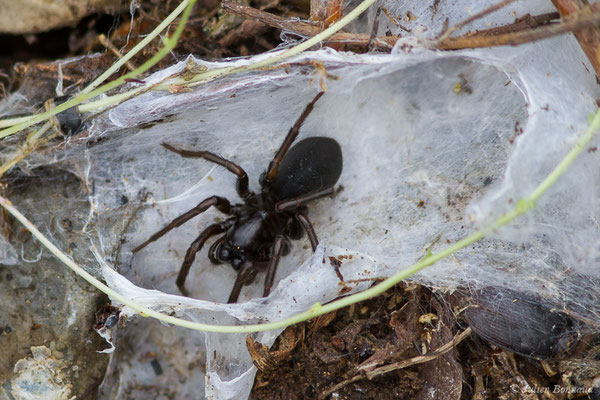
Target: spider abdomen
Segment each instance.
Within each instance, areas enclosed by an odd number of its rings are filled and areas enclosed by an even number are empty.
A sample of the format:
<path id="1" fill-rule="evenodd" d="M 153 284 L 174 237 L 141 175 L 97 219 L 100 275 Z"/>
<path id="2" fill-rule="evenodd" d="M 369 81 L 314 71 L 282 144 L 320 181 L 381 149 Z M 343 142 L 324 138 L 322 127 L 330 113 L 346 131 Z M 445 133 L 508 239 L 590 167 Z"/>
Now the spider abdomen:
<path id="1" fill-rule="evenodd" d="M 273 193 L 279 201 L 298 197 L 325 188 L 335 186 L 342 172 L 343 162 L 341 147 L 336 140 L 326 137 L 310 137 L 302 140 L 289 149 L 281 163 L 272 185 Z"/>

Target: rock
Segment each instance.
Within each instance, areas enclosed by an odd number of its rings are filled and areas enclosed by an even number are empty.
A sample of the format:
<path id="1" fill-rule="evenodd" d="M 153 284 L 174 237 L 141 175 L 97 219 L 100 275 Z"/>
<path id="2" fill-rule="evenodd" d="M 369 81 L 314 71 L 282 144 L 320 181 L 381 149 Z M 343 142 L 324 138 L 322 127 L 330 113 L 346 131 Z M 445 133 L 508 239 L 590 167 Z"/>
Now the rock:
<path id="1" fill-rule="evenodd" d="M 50 30 L 56 28 L 72 25 L 76 23 L 81 19 L 86 16 L 96 12 L 107 13 L 113 13 L 120 7 L 120 1 L 116 0 L 56 0 L 52 1 L 38 0 L 24 0 L 20 1 L 8 0 L 0 0 L 0 32 L 4 33 L 19 34 L 36 33 Z"/>
<path id="2" fill-rule="evenodd" d="M 0 374 L 0 399 L 60 399 L 92 394 L 103 378 L 108 361 L 108 355 L 96 353 L 110 346 L 93 331 L 96 310 L 108 301 L 106 297 L 77 276 L 44 248 L 13 220 L 9 241 L 19 253 L 18 265 L 0 265 Z M 89 250 L 89 236 L 80 233 L 90 208 L 78 179 L 71 174 L 57 169 L 45 168 L 33 170 L 35 177 L 22 177 L 11 181 L 7 197 L 59 247 L 66 250 L 77 260 L 83 260 Z"/>

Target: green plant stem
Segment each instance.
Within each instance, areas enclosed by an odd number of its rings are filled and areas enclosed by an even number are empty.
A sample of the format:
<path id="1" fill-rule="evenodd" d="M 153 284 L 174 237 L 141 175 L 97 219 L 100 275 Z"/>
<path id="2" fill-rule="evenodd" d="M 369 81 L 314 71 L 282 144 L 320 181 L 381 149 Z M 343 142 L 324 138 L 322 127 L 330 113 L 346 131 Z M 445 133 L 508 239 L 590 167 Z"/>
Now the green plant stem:
<path id="1" fill-rule="evenodd" d="M 284 60 L 292 57 L 318 44 L 340 30 L 355 19 L 373 4 L 377 0 L 364 0 L 355 8 L 344 17 L 323 31 L 307 40 L 295 46 L 273 56 L 251 64 L 237 67 L 228 67 L 214 70 L 210 70 L 200 74 L 193 78 L 189 81 L 197 84 L 206 82 L 227 75 L 235 73 L 253 70 L 277 63 Z M 181 79 L 174 84 L 184 84 L 187 82 Z"/>
<path id="2" fill-rule="evenodd" d="M 148 90 L 168 90 L 170 87 L 179 85 L 188 87 L 203 84 L 222 77 L 233 74 L 257 69 L 280 62 L 296 55 L 316 45 L 341 29 L 353 20 L 377 0 L 365 0 L 343 18 L 315 36 L 293 47 L 275 54 L 272 56 L 251 64 L 241 66 L 229 67 L 225 67 L 209 70 L 198 74 L 191 79 L 175 78 L 166 83 L 161 82 L 152 87 L 143 87 L 134 89 L 126 93 L 122 93 L 109 97 L 84 104 L 79 107 L 79 112 L 88 112 L 115 105 Z"/>
<path id="3" fill-rule="evenodd" d="M 90 90 L 109 76 L 132 57 L 135 51 L 139 51 L 141 43 L 134 47 L 131 52 L 126 55 L 85 89 L 76 97 L 47 112 L 17 119 L 0 121 L 0 128 L 6 126 L 10 127 L 0 131 L 0 139 L 18 132 L 23 129 L 95 97 L 122 84 L 126 79 L 135 77 L 146 71 L 163 58 L 176 44 L 196 0 L 184 0 L 178 7 L 153 33 L 160 32 L 158 28 L 167 26 L 177 15 L 183 7 L 187 6 L 176 30 L 171 39 L 165 39 L 165 46 L 149 60 L 137 69 L 95 90 Z M 344 27 L 373 4 L 377 0 L 365 0 L 344 17 L 317 35 L 291 48 L 252 64 L 235 67 L 226 67 L 207 71 L 199 74 L 190 80 L 185 80 L 181 78 L 175 79 L 166 84 L 153 86 L 152 89 L 167 89 L 173 85 L 183 85 L 190 86 L 205 83 L 227 75 L 256 69 L 276 63 L 301 53 L 311 47 L 316 45 Z M 86 112 L 117 104 L 149 89 L 150 88 L 138 88 L 129 92 L 96 101 L 79 107 L 79 112 Z M 149 42 L 151 38 L 146 38 L 144 43 Z"/>
<path id="4" fill-rule="evenodd" d="M 18 150 L 17 154 L 13 156 L 10 161 L 0 166 L 0 177 L 2 177 L 6 172 L 29 154 L 34 149 L 37 142 L 52 126 L 51 122 L 47 121 L 37 130 L 32 131 L 28 136 L 23 144 Z"/>
<path id="5" fill-rule="evenodd" d="M 26 115 L 28 116 L 16 117 L 12 118 L 0 119 L 0 128 L 10 127 L 11 126 L 29 121 L 31 119 L 31 115 Z"/>
<path id="6" fill-rule="evenodd" d="M 98 77 L 84 89 L 83 89 L 81 93 L 88 93 L 98 86 L 103 82 L 140 51 L 146 46 L 172 23 L 185 9 L 188 6 L 189 0 L 185 0 L 180 3 L 180 5 L 172 12 L 149 34 L 114 64 Z"/>
<path id="7" fill-rule="evenodd" d="M 233 326 L 225 326 L 196 323 L 160 313 L 140 305 L 116 292 L 89 274 L 55 246 L 5 198 L 0 197 L 0 204 L 18 220 L 46 247 L 64 263 L 76 273 L 113 299 L 129 307 L 144 316 L 152 317 L 168 323 L 196 330 L 211 332 L 234 333 L 248 333 L 283 328 L 339 309 L 373 297 L 379 295 L 408 277 L 420 271 L 424 268 L 462 249 L 480 239 L 535 207 L 536 202 L 543 193 L 547 191 L 568 168 L 587 145 L 600 128 L 600 110 L 594 117 L 589 127 L 573 148 L 557 166 L 528 197 L 518 202 L 515 208 L 502 216 L 491 225 L 472 234 L 437 253 L 430 254 L 415 264 L 397 273 L 380 283 L 366 290 L 332 302 L 325 305 L 318 303 L 306 311 L 284 319 L 262 324 Z"/>

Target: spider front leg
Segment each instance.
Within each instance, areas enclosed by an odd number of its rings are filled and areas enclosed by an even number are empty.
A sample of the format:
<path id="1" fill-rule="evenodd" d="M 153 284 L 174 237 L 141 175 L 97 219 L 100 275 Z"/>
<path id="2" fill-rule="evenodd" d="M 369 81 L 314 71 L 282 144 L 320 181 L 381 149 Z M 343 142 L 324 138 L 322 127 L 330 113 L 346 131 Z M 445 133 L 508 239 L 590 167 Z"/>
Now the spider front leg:
<path id="1" fill-rule="evenodd" d="M 211 225 L 201 232 L 197 239 L 193 241 L 187 251 L 176 281 L 178 287 L 182 294 L 189 297 L 189 293 L 184 287 L 186 278 L 193 263 L 196 255 L 202 248 L 207 239 L 213 236 L 226 231 L 228 227 L 228 224 L 223 223 L 221 224 L 215 224 Z"/>
<path id="2" fill-rule="evenodd" d="M 162 229 L 154 234 L 145 242 L 133 249 L 133 253 L 136 253 L 145 247 L 150 243 L 160 238 L 171 230 L 180 226 L 194 217 L 202 213 L 212 206 L 214 206 L 220 211 L 231 216 L 233 213 L 233 208 L 227 199 L 217 196 L 211 196 L 200 203 L 192 209 L 176 218 Z"/>
<path id="3" fill-rule="evenodd" d="M 287 152 L 298 135 L 301 126 L 313 109 L 315 104 L 324 93 L 325 92 L 320 92 L 315 97 L 307 106 L 296 122 L 289 131 L 285 139 L 273 159 L 269 164 L 268 170 L 264 176 L 264 180 L 267 182 L 272 182 L 275 178 L 277 174 L 279 166 Z"/>
<path id="4" fill-rule="evenodd" d="M 185 158 L 201 158 L 226 168 L 228 170 L 233 173 L 238 177 L 237 182 L 236 189 L 239 196 L 244 199 L 251 197 L 254 194 L 248 190 L 248 174 L 238 165 L 213 153 L 205 151 L 192 151 L 183 149 L 179 149 L 163 141 L 162 146 L 169 150 L 178 154 Z"/>

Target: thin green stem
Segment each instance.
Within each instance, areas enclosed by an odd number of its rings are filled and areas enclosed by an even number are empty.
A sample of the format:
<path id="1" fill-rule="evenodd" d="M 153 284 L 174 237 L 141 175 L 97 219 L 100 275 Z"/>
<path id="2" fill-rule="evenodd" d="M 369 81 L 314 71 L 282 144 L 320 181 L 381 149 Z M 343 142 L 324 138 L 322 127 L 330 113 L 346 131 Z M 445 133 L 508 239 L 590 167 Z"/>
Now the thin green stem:
<path id="1" fill-rule="evenodd" d="M 96 279 L 75 263 L 55 246 L 5 198 L 0 197 L 0 204 L 18 220 L 46 247 L 64 263 L 76 273 L 113 299 L 129 307 L 144 316 L 152 317 L 168 323 L 200 331 L 230 333 L 247 333 L 284 328 L 379 295 L 408 277 L 420 271 L 424 268 L 466 247 L 513 220 L 534 207 L 537 199 L 552 186 L 573 162 L 600 128 L 600 111 L 598 111 L 585 133 L 578 141 L 575 146 L 558 165 L 527 198 L 518 202 L 515 208 L 502 216 L 491 225 L 474 233 L 437 253 L 428 255 L 417 263 L 397 273 L 380 283 L 362 292 L 337 300 L 325 305 L 318 303 L 306 311 L 281 320 L 260 324 L 236 326 L 225 326 L 196 323 L 160 313 L 138 304 L 131 300 L 121 295 Z"/>
<path id="2" fill-rule="evenodd" d="M 13 166 L 23 159 L 32 151 L 33 151 L 37 142 L 52 126 L 51 122 L 47 121 L 46 123 L 42 125 L 39 129 L 31 132 L 26 139 L 23 145 L 18 149 L 18 153 L 13 156 L 11 160 L 4 164 L 0 165 L 0 178 Z"/>
<path id="3" fill-rule="evenodd" d="M 377 0 L 365 0 L 343 18 L 318 34 L 311 38 L 289 49 L 276 54 L 263 60 L 247 65 L 235 67 L 226 67 L 207 71 L 199 74 L 189 80 L 175 79 L 164 85 L 158 85 L 152 89 L 166 89 L 172 85 L 183 85 L 190 86 L 205 83 L 227 75 L 256 69 L 271 65 L 296 55 L 319 43 L 335 33 L 351 22 Z M 7 129 L 0 130 L 0 139 L 18 132 L 23 129 L 79 104 L 122 84 L 125 80 L 139 75 L 154 65 L 149 63 L 159 56 L 157 62 L 171 50 L 179 36 L 176 31 L 172 38 L 176 40 L 170 40 L 172 46 L 167 45 L 152 58 L 137 69 L 120 78 L 93 91 L 87 91 L 97 82 L 95 81 L 79 95 L 75 98 L 58 106 L 51 111 L 20 119 L 0 121 L 0 128 L 4 126 L 11 126 Z M 117 104 L 149 89 L 147 88 L 137 88 L 129 92 L 120 94 L 83 105 L 78 108 L 81 113 Z M 176 30 L 182 30 L 191 9 L 196 0 L 189 0 L 188 6 Z M 169 17 L 172 21 L 176 16 L 178 11 L 188 0 L 184 1 Z M 131 58 L 129 54 L 116 64 L 120 63 L 119 67 Z M 106 74 L 110 75 L 107 70 L 98 80 Z M 137 46 L 132 50 L 137 50 Z"/>
<path id="4" fill-rule="evenodd" d="M 210 70 L 200 74 L 193 78 L 187 82 L 194 82 L 203 83 L 207 81 L 215 79 L 222 76 L 245 71 L 253 70 L 277 63 L 284 60 L 292 57 L 318 44 L 340 30 L 355 19 L 373 4 L 377 0 L 365 0 L 344 17 L 323 31 L 307 40 L 295 46 L 273 56 L 251 64 L 237 67 L 228 67 L 214 70 Z M 185 84 L 185 81 L 181 80 L 175 83 Z"/>
<path id="5" fill-rule="evenodd" d="M 598 129 L 600 129 L 600 120 L 599 113 L 596 113 L 590 124 L 590 126 L 586 132 L 571 151 L 567 155 L 559 164 L 542 182 L 532 193 L 529 198 L 532 201 L 537 201 L 542 194 L 547 191 L 574 161 L 583 150 L 589 143 Z"/>
<path id="6" fill-rule="evenodd" d="M 116 105 L 128 99 L 145 90 L 147 87 L 139 87 L 128 91 L 110 96 L 105 97 L 79 105 L 78 109 L 81 113 L 90 112 L 97 110 L 105 111 L 102 109 Z"/>
<path id="7" fill-rule="evenodd" d="M 297 45 L 265 59 L 248 65 L 224 67 L 210 70 L 200 73 L 190 79 L 176 78 L 171 80 L 167 83 L 161 83 L 152 88 L 138 88 L 126 93 L 122 93 L 114 96 L 94 101 L 83 105 L 79 108 L 81 112 L 93 111 L 119 103 L 135 96 L 142 92 L 150 89 L 157 90 L 168 90 L 170 87 L 179 85 L 184 86 L 193 86 L 206 83 L 224 76 L 257 69 L 283 61 L 304 51 L 326 39 L 341 29 L 353 20 L 377 0 L 365 0 L 343 18 L 315 36 Z"/>
<path id="8" fill-rule="evenodd" d="M 180 3 L 180 5 L 171 13 L 149 34 L 125 55 L 98 77 L 84 89 L 83 89 L 81 93 L 87 93 L 97 87 L 140 51 L 172 23 L 184 10 L 187 7 L 190 0 L 185 0 Z"/>
<path id="9" fill-rule="evenodd" d="M 0 119 L 0 128 L 2 128 L 12 126 L 21 123 L 29 121 L 30 117 L 31 119 L 31 114 L 26 116 L 16 117 L 12 118 Z"/>

